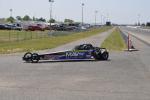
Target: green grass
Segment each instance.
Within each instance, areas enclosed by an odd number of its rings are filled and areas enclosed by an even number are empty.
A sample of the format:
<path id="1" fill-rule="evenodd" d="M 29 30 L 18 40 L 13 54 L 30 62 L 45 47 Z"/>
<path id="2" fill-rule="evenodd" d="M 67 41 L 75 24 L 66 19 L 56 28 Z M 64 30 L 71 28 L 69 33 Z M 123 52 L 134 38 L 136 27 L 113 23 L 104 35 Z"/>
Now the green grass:
<path id="1" fill-rule="evenodd" d="M 107 48 L 108 50 L 113 51 L 121 51 L 126 49 L 127 48 L 124 40 L 122 36 L 121 37 L 121 33 L 119 29 L 117 28 L 116 27 L 115 31 L 112 32 L 110 36 L 109 35 L 107 39 L 106 37 L 106 40 L 102 43 L 101 47 Z"/>
<path id="2" fill-rule="evenodd" d="M 48 37 L 47 33 L 49 32 L 47 31 L 22 31 L 8 30 L 10 31 L 6 30 L 1 30 L 0 33 L 0 42 L 8 42 L 12 41 L 10 42 L 15 41 L 26 40 L 39 38 L 44 37 Z"/>
<path id="3" fill-rule="evenodd" d="M 77 33 L 65 36 L 60 36 L 44 38 L 37 39 L 27 40 L 17 42 L 17 41 L 10 42 L 6 42 L 0 43 L 0 52 L 1 54 L 10 53 L 20 52 L 29 51 L 42 50 L 46 49 L 50 49 L 58 46 L 64 44 L 77 40 L 87 37 L 98 34 L 99 33 L 106 31 L 111 28 L 113 27 L 102 27 L 104 28 L 94 29 L 89 30 L 91 31 Z"/>
<path id="4" fill-rule="evenodd" d="M 143 26 L 145 27 L 141 27 L 144 29 L 150 29 L 150 26 Z"/>

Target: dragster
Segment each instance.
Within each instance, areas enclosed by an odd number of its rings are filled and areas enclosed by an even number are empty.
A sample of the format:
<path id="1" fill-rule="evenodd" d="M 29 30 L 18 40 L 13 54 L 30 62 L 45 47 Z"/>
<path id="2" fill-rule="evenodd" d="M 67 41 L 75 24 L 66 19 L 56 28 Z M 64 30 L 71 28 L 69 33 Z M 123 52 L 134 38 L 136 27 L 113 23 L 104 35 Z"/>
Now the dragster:
<path id="1" fill-rule="evenodd" d="M 37 63 L 41 60 L 45 60 L 60 61 L 75 61 L 90 60 L 108 60 L 109 56 L 109 53 L 106 48 L 103 48 L 95 47 L 91 44 L 83 44 L 79 45 L 75 46 L 76 47 L 72 50 L 65 51 L 63 52 L 58 52 L 45 54 L 41 54 L 33 53 L 29 52 L 25 53 L 22 59 L 26 62 L 33 63 Z"/>

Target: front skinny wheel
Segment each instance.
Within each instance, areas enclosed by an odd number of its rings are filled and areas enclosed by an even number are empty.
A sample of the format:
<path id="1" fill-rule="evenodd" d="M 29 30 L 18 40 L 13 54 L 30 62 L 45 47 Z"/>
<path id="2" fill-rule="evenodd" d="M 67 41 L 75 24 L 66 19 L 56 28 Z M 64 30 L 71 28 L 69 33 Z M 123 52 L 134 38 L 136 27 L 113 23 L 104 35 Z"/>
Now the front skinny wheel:
<path id="1" fill-rule="evenodd" d="M 32 63 L 38 63 L 39 61 L 39 55 L 37 53 L 33 53 L 32 56 Z"/>

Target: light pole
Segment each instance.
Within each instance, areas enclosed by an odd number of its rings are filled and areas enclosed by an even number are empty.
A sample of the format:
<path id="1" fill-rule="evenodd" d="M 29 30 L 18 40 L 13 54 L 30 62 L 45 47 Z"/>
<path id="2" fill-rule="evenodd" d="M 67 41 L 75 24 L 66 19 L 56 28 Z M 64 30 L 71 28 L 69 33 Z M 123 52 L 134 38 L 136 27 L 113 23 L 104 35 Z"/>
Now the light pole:
<path id="1" fill-rule="evenodd" d="M 105 17 L 102 13 L 101 16 L 102 25 L 105 25 Z"/>
<path id="2" fill-rule="evenodd" d="M 103 15 L 101 13 L 101 25 L 103 25 Z"/>
<path id="3" fill-rule="evenodd" d="M 11 19 L 12 19 L 12 15 L 13 9 L 8 10 L 10 11 L 10 21 L 12 24 L 13 21 Z M 11 34 L 9 30 L 9 42 L 11 39 Z M 12 29 L 12 25 L 10 28 Z"/>
<path id="4" fill-rule="evenodd" d="M 10 17 L 12 17 L 12 15 L 13 9 L 10 9 Z"/>
<path id="5" fill-rule="evenodd" d="M 96 9 L 95 14 L 95 27 L 97 24 L 97 15 L 98 11 Z"/>
<path id="6" fill-rule="evenodd" d="M 104 26 L 106 23 L 106 19 L 107 19 L 105 15 L 103 15 L 103 20 Z"/>
<path id="7" fill-rule="evenodd" d="M 141 15 L 139 13 L 138 16 L 138 24 L 136 25 L 140 26 L 140 19 Z"/>
<path id="8" fill-rule="evenodd" d="M 50 25 L 50 31 L 51 29 L 51 25 L 52 13 L 52 5 L 54 1 L 55 0 L 49 0 L 50 4 L 50 23 L 49 21 Z"/>
<path id="9" fill-rule="evenodd" d="M 83 20 L 84 22 L 84 10 L 83 12 L 84 8 L 84 5 L 86 4 L 82 3 L 82 27 L 84 23 Z"/>
<path id="10" fill-rule="evenodd" d="M 111 21 L 110 20 L 109 17 L 109 13 L 107 13 L 107 22 Z"/>

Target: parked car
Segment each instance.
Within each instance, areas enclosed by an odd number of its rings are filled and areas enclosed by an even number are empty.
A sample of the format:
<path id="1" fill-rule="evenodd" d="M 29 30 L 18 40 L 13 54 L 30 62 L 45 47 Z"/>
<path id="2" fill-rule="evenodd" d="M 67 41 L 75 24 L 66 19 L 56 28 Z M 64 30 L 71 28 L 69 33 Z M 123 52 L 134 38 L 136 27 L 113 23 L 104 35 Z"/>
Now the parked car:
<path id="1" fill-rule="evenodd" d="M 21 31 L 23 28 L 19 26 L 13 26 L 12 28 L 13 30 L 17 30 Z"/>
<path id="2" fill-rule="evenodd" d="M 22 29 L 22 27 L 20 26 L 18 26 L 14 24 L 5 24 L 5 27 L 7 27 L 7 29 L 13 30 L 17 30 L 21 31 Z"/>
<path id="3" fill-rule="evenodd" d="M 21 24 L 14 24 L 13 27 L 14 25 L 13 29 L 15 30 L 19 30 L 19 31 L 23 30 L 23 28 Z"/>
<path id="4" fill-rule="evenodd" d="M 0 24 L 0 30 L 11 30 L 11 28 L 6 25 Z"/>
<path id="5" fill-rule="evenodd" d="M 39 24 L 35 25 L 31 25 L 27 27 L 29 28 L 26 30 L 34 31 L 39 30 L 40 31 L 44 31 L 44 27 L 43 29 L 42 26 Z"/>
<path id="6" fill-rule="evenodd" d="M 51 29 L 58 31 L 71 31 L 76 29 L 76 27 L 74 26 L 69 26 L 65 25 L 61 24 L 63 25 L 55 25 L 51 26 Z"/>
<path id="7" fill-rule="evenodd" d="M 6 28 L 5 27 L 4 25 L 0 25 L 0 29 L 2 30 Z"/>

